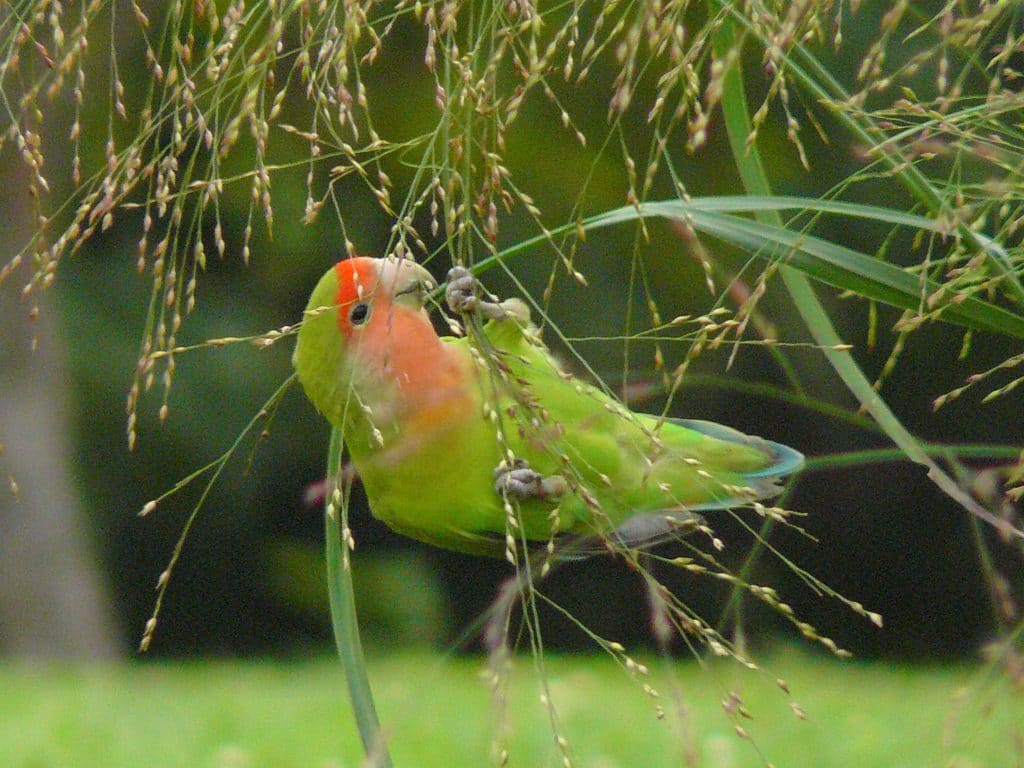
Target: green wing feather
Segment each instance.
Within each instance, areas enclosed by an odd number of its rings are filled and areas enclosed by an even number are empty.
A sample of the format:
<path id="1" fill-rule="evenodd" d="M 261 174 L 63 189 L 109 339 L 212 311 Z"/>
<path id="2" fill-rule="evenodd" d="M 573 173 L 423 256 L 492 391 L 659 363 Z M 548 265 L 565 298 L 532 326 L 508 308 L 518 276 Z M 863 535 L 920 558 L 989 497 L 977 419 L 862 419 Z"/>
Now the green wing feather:
<path id="1" fill-rule="evenodd" d="M 560 474 L 568 478 L 575 491 L 559 503 L 559 532 L 577 535 L 607 535 L 620 528 L 620 539 L 633 544 L 662 537 L 682 522 L 692 521 L 695 512 L 729 508 L 778 495 L 780 481 L 803 466 L 803 455 L 789 447 L 709 422 L 690 420 L 662 420 L 649 415 L 632 413 L 603 391 L 566 375 L 530 326 L 508 319 L 489 322 L 484 328 L 485 339 L 497 361 L 498 377 L 505 382 L 499 409 L 515 428 L 505 428 L 511 450 L 541 474 Z M 523 503 L 523 524 L 529 538 L 543 539 L 552 536 L 551 503 L 540 505 Z"/>

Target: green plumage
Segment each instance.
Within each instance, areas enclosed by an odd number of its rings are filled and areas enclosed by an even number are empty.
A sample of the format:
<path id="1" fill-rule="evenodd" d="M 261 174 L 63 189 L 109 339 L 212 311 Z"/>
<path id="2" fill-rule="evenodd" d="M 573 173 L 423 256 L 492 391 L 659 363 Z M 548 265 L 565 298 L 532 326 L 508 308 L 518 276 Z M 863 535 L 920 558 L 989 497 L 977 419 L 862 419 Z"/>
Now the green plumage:
<path id="1" fill-rule="evenodd" d="M 631 546 L 669 534 L 673 520 L 685 520 L 695 511 L 733 507 L 778 494 L 777 480 L 799 468 L 803 456 L 789 448 L 706 422 L 673 422 L 631 412 L 601 390 L 566 375 L 540 341 L 522 303 L 506 303 L 505 318 L 484 322 L 480 333 L 439 339 L 419 306 L 430 283 L 428 273 L 410 262 L 358 259 L 342 262 L 324 277 L 311 298 L 295 354 L 295 366 L 310 399 L 333 424 L 341 429 L 375 515 L 399 532 L 439 546 L 483 554 L 504 555 L 507 535 L 539 542 L 565 536 L 604 537 L 615 532 Z M 495 486 L 495 468 L 524 460 L 539 475 L 555 479 L 559 493 L 540 498 L 509 498 Z M 356 327 L 348 319 L 357 304 L 368 304 L 369 319 Z"/>

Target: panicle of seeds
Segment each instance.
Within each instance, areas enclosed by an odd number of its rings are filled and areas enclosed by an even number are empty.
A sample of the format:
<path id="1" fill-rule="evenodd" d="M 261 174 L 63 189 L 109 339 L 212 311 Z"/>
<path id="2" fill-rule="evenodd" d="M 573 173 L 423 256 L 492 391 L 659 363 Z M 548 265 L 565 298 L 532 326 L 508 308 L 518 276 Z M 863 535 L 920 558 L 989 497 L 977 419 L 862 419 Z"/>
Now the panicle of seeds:
<path id="1" fill-rule="evenodd" d="M 533 197 L 518 183 L 505 157 L 508 133 L 533 99 L 549 110 L 575 147 L 585 147 L 598 128 L 576 111 L 569 89 L 584 87 L 600 68 L 610 64 L 616 73 L 605 104 L 609 129 L 615 132 L 632 109 L 652 126 L 646 146 L 620 145 L 628 204 L 640 206 L 658 182 L 680 131 L 691 150 L 703 145 L 728 72 L 740 63 L 740 49 L 714 53 L 709 43 L 720 16 L 694 29 L 691 2 L 605 3 L 581 20 L 579 6 L 550 11 L 525 2 L 502 3 L 482 22 L 464 2 L 400 2 L 387 10 L 372 2 L 315 1 L 250 3 L 173 0 L 163 6 L 86 0 L 76 6 L 40 0 L 0 30 L 6 53 L 0 59 L 0 84 L 11 105 L 0 148 L 15 152 L 26 176 L 37 231 L 25 248 L 0 268 L 0 283 L 22 267 L 32 270 L 22 290 L 28 300 L 54 282 L 59 262 L 101 231 L 138 221 L 136 268 L 152 280 L 151 310 L 126 402 L 128 443 L 135 444 L 140 399 L 159 381 L 159 418 L 166 419 L 184 319 L 195 309 L 198 282 L 214 250 L 221 259 L 238 252 L 248 264 L 256 228 L 275 224 L 273 141 L 298 139 L 307 148 L 305 222 L 313 223 L 349 177 L 358 180 L 394 219 L 388 253 L 428 255 L 430 239 L 416 229 L 423 218 L 460 263 L 496 250 L 505 216 L 516 207 L 525 211 L 558 254 L 544 297 L 551 296 L 557 271 L 586 286 L 585 269 L 576 262 L 583 225 L 557 243 Z M 920 267 L 921 304 L 901 317 L 892 365 L 908 334 L 970 297 L 1011 292 L 1019 277 L 1019 253 L 1010 253 L 1004 265 L 964 236 L 960 227 L 1012 236 L 1024 226 L 1016 135 L 1000 126 L 1020 111 L 1019 73 L 1013 66 L 1024 32 L 1005 22 L 1013 4 L 982 4 L 975 12 L 951 3 L 931 19 L 917 21 L 907 0 L 890 5 L 858 68 L 858 89 L 840 106 L 872 119 L 878 127 L 873 158 L 896 158 L 888 173 L 937 162 L 976 162 L 992 179 L 962 186 L 943 203 L 952 246 Z M 790 81 L 791 52 L 810 41 L 842 44 L 841 24 L 829 25 L 830 4 L 798 0 L 773 13 L 744 8 L 747 33 L 762 43 L 766 96 L 753 115 L 753 140 L 775 105 L 784 113 L 786 136 L 806 167 L 804 116 Z M 383 56 L 389 32 L 405 16 L 423 28 L 423 67 L 433 82 L 437 127 L 424 138 L 400 146 L 380 139 L 371 116 L 372 93 L 364 72 Z M 666 374 L 673 393 L 698 354 L 743 336 L 774 268 L 770 265 L 731 317 L 710 313 L 699 318 L 683 362 Z M 69 202 L 48 200 L 57 169 L 47 166 L 46 110 L 65 92 L 71 97 L 69 178 L 76 189 Z M 658 643 L 671 631 L 700 637 L 712 653 L 738 653 L 726 641 L 664 591 L 653 586 Z M 97 167 L 82 157 L 84 103 L 105 85 L 111 110 Z M 1004 30 L 986 58 L 987 94 L 977 103 L 965 102 L 960 88 L 969 66 L 956 51 L 976 51 L 992 30 Z M 150 79 L 137 84 L 123 74 L 115 43 L 129 29 L 141 35 Z M 225 233 L 220 214 L 225 185 L 242 185 L 251 197 L 241 239 Z M 439 170 L 416 177 L 404 199 L 397 199 L 387 158 L 398 152 L 420 152 L 421 167 Z M 534 403 L 524 402 L 519 412 L 495 419 L 496 438 L 511 461 L 506 435 L 549 420 Z M 703 561 L 680 566 L 745 589 L 789 617 L 792 609 L 767 589 L 747 584 Z M 512 502 L 506 508 L 508 558 L 522 566 L 521 518 Z M 1020 365 L 1019 355 L 973 378 L 936 401 L 936 408 L 997 372 Z M 901 58 L 890 52 L 913 36 L 933 32 L 941 43 Z M 280 122 L 294 100 L 306 99 L 311 113 L 300 127 Z M 480 348 L 477 357 L 507 384 L 507 364 Z M 909 80 L 929 66 L 930 72 L 931 94 L 909 92 Z M 550 570 L 560 519 L 551 513 L 547 556 L 540 573 Z M 572 491 L 600 516 L 597 497 L 576 477 Z M 898 89 L 903 96 L 870 113 L 871 98 Z M 1014 392 L 1021 377 L 990 389 L 987 399 Z M 280 329 L 249 340 L 262 348 L 292 329 Z M 106 75 L 93 76 L 90 56 L 108 60 Z M 109 28 L 109 55 L 89 48 Z M 787 520 L 785 509 L 755 507 L 766 518 Z M 653 326 L 661 325 L 657 303 L 645 285 Z M 242 158 L 249 169 L 229 179 L 224 169 Z M 807 625 L 797 624 L 807 636 L 841 652 Z M 853 602 L 849 606 L 877 624 L 882 619 Z M 655 345 L 654 367 L 666 368 L 665 353 Z M 154 613 L 142 638 L 147 646 L 157 622 Z M 579 202 L 568 220 L 583 220 Z M 345 236 L 346 254 L 356 246 Z"/>

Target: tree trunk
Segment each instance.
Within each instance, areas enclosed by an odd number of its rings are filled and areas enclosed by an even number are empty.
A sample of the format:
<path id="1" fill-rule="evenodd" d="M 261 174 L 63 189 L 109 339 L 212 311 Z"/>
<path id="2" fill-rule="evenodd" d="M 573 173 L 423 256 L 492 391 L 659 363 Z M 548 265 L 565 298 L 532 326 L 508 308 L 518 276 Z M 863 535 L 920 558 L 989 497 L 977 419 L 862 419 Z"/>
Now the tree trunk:
<path id="1" fill-rule="evenodd" d="M 4 447 L 0 462 L 0 654 L 49 658 L 104 658 L 120 655 L 124 650 L 115 626 L 114 613 L 80 507 L 72 466 L 71 423 L 68 412 L 69 396 L 59 321 L 51 301 L 45 296 L 38 321 L 27 320 L 28 306 L 20 298 L 17 274 L 0 287 L 0 439 Z M 38 335 L 38 348 L 32 352 L 32 335 Z"/>

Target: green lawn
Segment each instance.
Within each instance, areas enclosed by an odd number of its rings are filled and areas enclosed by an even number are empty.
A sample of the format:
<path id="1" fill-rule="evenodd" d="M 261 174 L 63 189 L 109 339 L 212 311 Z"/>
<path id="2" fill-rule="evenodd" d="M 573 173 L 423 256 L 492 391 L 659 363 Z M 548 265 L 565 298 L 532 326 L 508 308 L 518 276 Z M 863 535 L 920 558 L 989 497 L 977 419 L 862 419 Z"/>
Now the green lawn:
<path id="1" fill-rule="evenodd" d="M 766 673 L 750 673 L 727 661 L 704 667 L 690 660 L 667 664 L 650 658 L 650 681 L 661 695 L 655 700 L 607 656 L 545 657 L 551 695 L 576 765 L 599 768 L 679 766 L 684 754 L 696 754 L 696 765 L 718 768 L 766 765 L 805 767 L 1020 766 L 1024 698 L 1002 684 L 987 688 L 979 668 L 844 662 L 783 652 L 765 660 Z M 222 768 L 359 766 L 360 754 L 338 666 L 328 657 L 305 661 L 215 661 L 76 668 L 0 664 L 0 762 L 4 767 L 93 766 L 100 768 L 180 766 Z M 489 765 L 499 718 L 482 674 L 487 664 L 481 657 L 452 659 L 428 652 L 409 652 L 371 660 L 370 672 L 397 768 Z M 561 766 L 531 658 L 516 658 L 510 686 L 507 725 L 513 767 Z M 752 716 L 742 722 L 754 742 L 740 738 L 721 704 L 734 689 Z M 800 703 L 807 720 L 795 716 L 790 702 Z M 791 692 L 788 697 L 774 682 L 785 677 Z M 656 703 L 667 711 L 664 721 L 655 716 Z"/>

